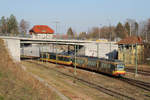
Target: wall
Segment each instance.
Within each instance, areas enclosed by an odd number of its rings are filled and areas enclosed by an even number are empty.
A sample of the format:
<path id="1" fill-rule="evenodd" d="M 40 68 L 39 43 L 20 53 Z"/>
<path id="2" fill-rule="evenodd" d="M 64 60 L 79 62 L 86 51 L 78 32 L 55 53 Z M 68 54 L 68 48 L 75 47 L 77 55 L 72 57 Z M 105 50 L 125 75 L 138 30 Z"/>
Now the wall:
<path id="1" fill-rule="evenodd" d="M 21 56 L 25 56 L 38 57 L 40 56 L 39 51 L 40 53 L 39 47 L 33 46 L 29 46 L 31 47 L 23 47 L 20 49 L 21 55 Z"/>
<path id="2" fill-rule="evenodd" d="M 85 54 L 86 56 L 90 56 L 102 58 L 111 58 L 109 59 L 113 58 L 117 58 L 118 45 L 113 42 L 98 42 L 97 44 L 95 43 L 90 43 L 86 45 L 85 46 Z"/>
<path id="3" fill-rule="evenodd" d="M 78 50 L 77 55 L 79 54 L 80 55 L 90 56 L 102 58 L 116 58 L 117 55 L 118 45 L 113 42 L 109 43 L 111 42 L 99 42 L 97 43 L 85 43 L 83 47 Z M 48 44 L 41 45 L 43 44 L 39 45 L 32 45 L 32 47 L 26 47 L 22 48 L 25 50 L 20 50 L 23 52 L 20 54 L 24 54 L 23 53 L 27 56 L 37 56 L 38 58 L 39 54 L 39 51 L 44 52 L 55 52 L 56 54 L 56 45 Z M 65 51 L 66 53 L 68 49 L 68 47 L 67 46 L 59 45 L 57 45 L 57 53 L 60 53 Z M 72 46 L 72 49 L 71 48 L 69 49 L 74 51 L 74 49 Z M 62 49 L 62 47 L 64 47 L 67 49 Z"/>
<path id="4" fill-rule="evenodd" d="M 124 61 L 126 65 L 127 64 L 135 65 L 136 57 L 136 50 L 135 45 L 124 45 L 126 46 L 121 45 L 119 46 L 118 55 L 118 59 Z M 142 64 L 144 60 L 144 45 L 137 45 L 137 58 L 138 64 Z"/>
<path id="5" fill-rule="evenodd" d="M 38 57 L 40 56 L 40 52 L 55 52 L 56 54 L 56 45 L 50 44 L 40 44 L 42 45 L 36 44 L 32 44 L 31 46 L 25 47 L 21 47 L 20 51 L 22 56 Z M 57 53 L 63 52 L 63 50 L 61 50 L 61 49 L 57 47 Z"/>
<path id="6" fill-rule="evenodd" d="M 9 52 L 12 57 L 16 62 L 20 61 L 20 40 L 18 39 L 3 39 L 5 43 L 6 47 L 7 47 Z"/>

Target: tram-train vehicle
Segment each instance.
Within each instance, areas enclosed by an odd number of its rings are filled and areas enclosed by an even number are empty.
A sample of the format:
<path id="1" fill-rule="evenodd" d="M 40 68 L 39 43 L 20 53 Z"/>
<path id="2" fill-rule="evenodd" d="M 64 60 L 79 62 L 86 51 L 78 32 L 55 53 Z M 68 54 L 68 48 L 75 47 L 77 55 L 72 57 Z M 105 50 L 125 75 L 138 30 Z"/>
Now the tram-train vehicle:
<path id="1" fill-rule="evenodd" d="M 71 58 L 70 60 L 71 56 L 65 55 L 60 55 L 59 53 L 56 57 L 56 53 L 49 53 L 44 52 L 40 53 L 40 60 L 45 61 L 56 63 L 61 64 L 68 65 L 72 65 L 72 61 Z"/>
<path id="2" fill-rule="evenodd" d="M 75 56 L 77 57 L 65 55 L 59 54 L 57 54 L 57 57 L 55 53 L 50 53 L 42 52 L 40 55 L 40 60 L 42 60 L 55 63 L 66 65 L 71 65 L 75 66 L 75 65 L 79 68 L 81 68 L 91 70 L 98 72 L 100 72 L 108 74 L 115 76 L 121 76 L 125 75 L 126 71 L 125 73 L 124 65 L 125 66 L 123 62 L 118 60 L 110 60 L 102 58 L 93 57 L 81 56 Z"/>
<path id="3" fill-rule="evenodd" d="M 92 57 L 85 57 L 79 56 L 81 57 L 76 57 L 76 62 L 74 57 L 73 56 L 72 62 L 74 66 L 76 65 L 78 67 L 87 69 L 92 70 L 99 72 L 105 73 L 108 74 L 115 76 L 121 76 L 125 75 L 126 71 L 125 73 L 124 66 L 126 65 L 122 64 L 124 63 L 118 60 L 110 60 L 102 58 Z"/>

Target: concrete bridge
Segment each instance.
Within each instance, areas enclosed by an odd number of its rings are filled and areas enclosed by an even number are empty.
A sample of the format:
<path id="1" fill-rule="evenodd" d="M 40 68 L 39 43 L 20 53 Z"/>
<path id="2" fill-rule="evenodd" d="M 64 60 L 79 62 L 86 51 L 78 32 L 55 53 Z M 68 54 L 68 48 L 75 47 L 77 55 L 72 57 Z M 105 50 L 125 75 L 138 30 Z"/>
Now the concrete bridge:
<path id="1" fill-rule="evenodd" d="M 102 57 L 106 58 L 110 58 L 110 55 L 108 54 L 115 55 L 116 55 L 116 51 L 118 50 L 118 45 L 115 44 L 115 42 L 98 42 L 94 41 L 80 40 L 71 40 L 55 39 L 36 39 L 20 37 L 1 36 L 0 37 L 0 38 L 4 40 L 7 47 L 10 53 L 14 59 L 16 61 L 20 61 L 21 49 L 21 45 L 24 44 L 24 45 L 27 44 L 33 44 L 31 45 L 35 44 L 42 45 L 40 44 L 45 45 L 45 44 L 64 45 L 69 45 L 76 46 L 74 45 L 83 46 L 84 48 L 84 54 L 87 56 Z"/>

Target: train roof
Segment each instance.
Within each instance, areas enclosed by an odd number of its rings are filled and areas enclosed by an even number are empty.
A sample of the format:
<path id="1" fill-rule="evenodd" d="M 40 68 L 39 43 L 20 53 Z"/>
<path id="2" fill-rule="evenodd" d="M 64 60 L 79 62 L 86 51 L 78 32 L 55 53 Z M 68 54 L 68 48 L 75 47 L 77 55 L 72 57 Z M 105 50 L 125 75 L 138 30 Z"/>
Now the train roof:
<path id="1" fill-rule="evenodd" d="M 114 62 L 123 62 L 117 59 L 111 59 L 101 58 L 88 56 L 83 56 L 81 55 L 76 57 L 84 57 L 89 59 L 90 60 L 102 60 Z M 74 56 L 73 55 L 73 57 L 74 57 Z"/>
<path id="2" fill-rule="evenodd" d="M 80 57 L 87 58 L 90 60 L 100 60 L 114 62 L 123 62 L 117 59 L 111 59 L 101 58 L 88 56 L 81 55 L 77 55 L 76 57 Z M 58 53 L 58 55 L 71 56 L 72 59 L 73 57 L 74 59 L 75 55 L 64 53 Z M 41 52 L 44 53 L 52 54 L 56 55 L 56 53 L 50 52 Z"/>

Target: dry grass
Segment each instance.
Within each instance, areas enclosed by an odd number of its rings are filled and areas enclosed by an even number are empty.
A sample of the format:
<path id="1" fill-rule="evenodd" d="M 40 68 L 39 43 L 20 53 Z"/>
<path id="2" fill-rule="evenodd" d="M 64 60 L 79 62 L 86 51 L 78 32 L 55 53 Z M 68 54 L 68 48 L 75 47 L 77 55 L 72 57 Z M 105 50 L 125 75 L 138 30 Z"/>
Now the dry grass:
<path id="1" fill-rule="evenodd" d="M 94 89 L 87 86 L 78 81 L 74 84 L 73 82 L 73 78 L 68 77 L 63 75 L 63 74 L 58 73 L 57 71 L 65 73 L 69 75 L 73 75 L 74 72 L 72 67 L 67 67 L 57 68 L 55 64 L 43 62 L 38 62 L 36 63 L 42 64 L 40 65 L 39 65 L 27 62 L 21 62 L 28 67 L 26 69 L 41 77 L 51 84 L 53 86 L 63 93 L 63 94 L 67 96 L 73 100 L 113 100 L 113 99 L 116 100 L 116 98 L 111 97 Z M 93 73 L 88 71 L 77 69 L 77 77 L 87 80 L 93 83 L 98 84 L 103 87 L 123 94 L 134 98 L 137 100 L 150 100 L 149 96 L 149 92 L 127 83 L 114 78 L 99 74 Z M 148 80 L 149 80 L 149 77 L 144 77 L 138 76 L 137 78 L 141 80 L 141 81 Z M 132 74 L 131 76 L 128 72 L 126 76 L 129 78 L 131 78 Z M 46 67 L 40 66 L 43 65 L 49 67 L 49 71 Z M 37 61 L 30 61 L 32 62 L 36 62 Z M 53 70 L 58 70 L 56 71 Z"/>
<path id="2" fill-rule="evenodd" d="M 72 81 L 75 80 L 71 77 L 69 77 L 59 73 L 60 72 L 66 73 L 67 74 L 73 76 L 74 71 L 73 70 L 72 68 L 68 67 L 64 67 L 64 65 L 61 69 L 61 65 L 57 65 L 57 67 L 54 66 L 56 66 L 55 64 L 38 62 L 36 63 L 42 64 L 40 65 L 36 65 L 38 64 L 30 63 L 31 62 L 35 62 L 37 61 L 32 61 L 28 62 L 24 61 L 21 63 L 26 66 L 27 70 L 38 76 L 43 78 L 46 81 L 52 86 L 54 87 L 66 96 L 72 100 L 117 100 L 112 97 L 101 92 L 82 83 L 83 82 L 78 81 L 75 83 Z M 49 69 L 46 68 L 42 66 L 40 66 L 43 65 L 49 67 Z M 77 74 L 81 73 L 81 71 L 77 70 Z M 83 77 L 87 77 L 88 73 L 84 73 L 87 74 Z M 60 71 L 58 72 L 56 71 Z"/>
<path id="3" fill-rule="evenodd" d="M 13 62 L 6 49 L 4 45 L 4 42 L 0 39 L 0 73 L 0 100 L 53 100 L 60 99 L 55 93 L 51 92 L 52 91 L 36 79 L 23 70 L 22 69 L 20 66 L 21 66 L 19 63 L 17 64 Z"/>

